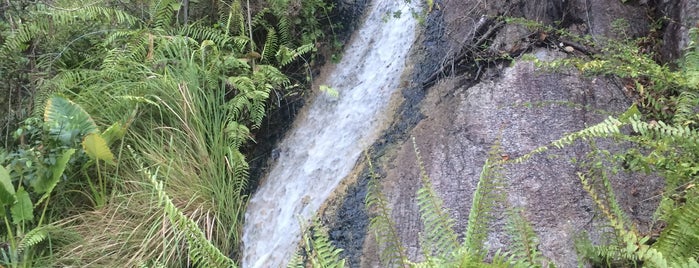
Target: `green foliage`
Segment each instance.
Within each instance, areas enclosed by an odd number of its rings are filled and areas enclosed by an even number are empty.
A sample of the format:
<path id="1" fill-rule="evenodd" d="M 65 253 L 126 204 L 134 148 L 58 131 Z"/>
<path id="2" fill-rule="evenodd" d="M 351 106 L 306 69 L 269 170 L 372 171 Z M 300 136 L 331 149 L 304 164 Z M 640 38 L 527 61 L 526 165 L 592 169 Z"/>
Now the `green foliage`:
<path id="1" fill-rule="evenodd" d="M 391 211 L 386 197 L 382 192 L 378 174 L 376 174 L 372 163 L 367 154 L 367 160 L 369 168 L 370 179 L 367 188 L 367 194 L 365 200 L 365 205 L 368 210 L 374 214 L 370 220 L 369 229 L 373 231 L 376 243 L 379 247 L 380 259 L 383 267 L 406 267 L 408 264 L 408 260 L 398 234 L 395 223 L 391 217 Z"/>
<path id="2" fill-rule="evenodd" d="M 491 148 L 479 178 L 478 184 L 474 192 L 472 206 L 469 212 L 468 224 L 465 236 L 464 250 L 470 250 L 475 256 L 485 257 L 486 249 L 485 242 L 487 238 L 489 228 L 497 216 L 493 209 L 501 202 L 507 198 L 502 190 L 504 186 L 503 177 L 504 179 L 503 168 L 499 159 L 501 152 L 500 144 L 497 141 Z"/>
<path id="3" fill-rule="evenodd" d="M 380 250 L 381 262 L 387 267 L 536 267 L 548 262 L 537 249 L 539 243 L 532 228 L 515 208 L 508 215 L 511 225 L 510 229 L 513 237 L 512 251 L 507 253 L 495 252 L 490 262 L 484 261 L 488 252 L 485 243 L 497 213 L 494 209 L 505 200 L 501 153 L 499 142 L 492 146 L 475 190 L 464 241 L 460 244 L 453 228 L 454 221 L 447 213 L 441 200 L 434 190 L 421 159 L 413 138 L 414 147 L 421 178 L 422 186 L 418 191 L 418 204 L 425 231 L 420 238 L 425 261 L 418 263 L 408 261 L 405 251 L 398 236 L 395 224 L 391 218 L 387 199 L 380 190 L 379 181 L 369 160 L 370 178 L 366 200 L 367 209 L 373 213 L 370 223 Z"/>
<path id="4" fill-rule="evenodd" d="M 422 162 L 414 138 L 413 139 L 414 149 L 420 171 L 420 175 L 422 186 L 417 193 L 417 201 L 424 226 L 424 230 L 428 233 L 423 234 L 422 241 L 422 249 L 431 256 L 442 259 L 447 259 L 458 248 L 457 235 L 453 229 L 454 221 L 448 214 L 443 205 L 442 199 L 436 194 Z"/>
<path id="5" fill-rule="evenodd" d="M 35 179 L 31 185 L 34 191 L 40 194 L 45 193 L 43 199 L 49 195 L 53 190 L 58 183 L 60 179 L 63 175 L 67 167 L 69 161 L 76 151 L 75 149 L 68 149 L 61 154 L 57 159 L 55 165 L 49 167 L 50 177 L 47 177 L 36 180 Z"/>
<path id="6" fill-rule="evenodd" d="M 538 248 L 540 241 L 531 224 L 526 219 L 523 214 L 525 212 L 521 209 L 516 208 L 512 208 L 507 211 L 507 217 L 508 221 L 507 226 L 508 232 L 512 238 L 512 244 L 511 249 L 509 252 L 512 259 L 516 260 L 518 265 L 523 265 L 529 267 L 544 267 L 546 262 L 551 262 L 544 257 Z"/>
<path id="7" fill-rule="evenodd" d="M 304 232 L 302 237 L 303 249 L 300 253 L 295 254 L 287 267 L 292 268 L 299 268 L 308 267 L 307 264 L 315 268 L 340 268 L 345 267 L 346 260 L 340 257 L 342 250 L 335 247 L 330 240 L 326 229 L 316 220 L 315 220 L 310 228 L 307 228 Z"/>
<path id="8" fill-rule="evenodd" d="M 2 210 L 7 209 L 2 239 L 11 245 L 2 252 L 1 266 L 167 266 L 225 267 L 234 265 L 222 252 L 238 255 L 240 228 L 249 189 L 246 150 L 270 109 L 270 95 L 285 96 L 292 84 L 288 74 L 308 65 L 307 57 L 335 26 L 327 23 L 332 6 L 324 1 L 270 1 L 268 9 L 262 1 L 242 8 L 241 1 L 190 1 L 194 5 L 212 4 L 213 15 L 223 15 L 221 21 L 212 21 L 215 17 L 193 19 L 193 23 L 180 24 L 181 0 L 94 1 L 41 1 L 8 1 L 17 10 L 0 15 L 11 20 L 1 22 L 0 72 L 5 83 L 0 87 L 35 95 L 33 117 L 14 133 L 14 144 L 0 150 Z M 54 243 L 54 228 L 80 233 L 85 239 L 76 239 L 64 248 Z M 338 250 L 325 251 L 321 237 L 314 236 L 318 257 L 329 259 L 337 256 Z M 145 169 L 162 170 L 157 179 L 141 174 Z M 124 148 L 134 149 L 130 156 L 121 155 Z M 153 200 L 152 189 L 156 189 L 157 200 Z M 253 12 L 246 22 L 246 12 Z"/>
<path id="9" fill-rule="evenodd" d="M 15 195 L 16 202 L 12 205 L 11 209 L 12 223 L 16 225 L 20 225 L 26 222 L 33 221 L 34 217 L 33 205 L 28 192 L 23 188 L 19 188 Z"/>
<path id="10" fill-rule="evenodd" d="M 188 255 L 192 264 L 204 267 L 237 267 L 233 261 L 224 254 L 206 238 L 206 236 L 194 221 L 184 215 L 184 213 L 175 206 L 170 198 L 164 190 L 162 182 L 158 181 L 157 171 L 152 174 L 144 169 L 145 174 L 149 177 L 159 203 L 163 208 L 165 214 L 173 225 L 181 232 L 183 232 L 188 241 L 189 248 Z"/>
<path id="11" fill-rule="evenodd" d="M 699 194 L 697 194 L 696 189 L 692 188 L 691 193 L 687 194 L 689 198 L 684 205 L 672 212 L 672 216 L 668 219 L 667 226 L 660 235 L 656 243 L 653 244 L 653 248 L 657 249 L 660 252 L 664 253 L 669 263 L 681 264 L 690 263 L 697 265 L 696 260 L 699 259 L 699 250 L 696 245 L 699 245 L 699 229 L 696 219 L 699 218 Z"/>
<path id="12" fill-rule="evenodd" d="M 0 203 L 1 206 L 0 211 L 4 212 L 4 206 L 11 204 L 16 200 L 15 193 L 15 189 L 12 184 L 9 172 L 1 164 L 0 166 Z"/>
<path id="13" fill-rule="evenodd" d="M 49 134 L 54 136 L 65 145 L 71 145 L 71 141 L 75 141 L 79 137 L 92 133 L 98 132 L 97 127 L 95 123 L 87 112 L 83 108 L 66 98 L 55 96 L 50 99 L 46 102 L 46 106 L 44 110 L 44 123 L 48 128 Z"/>
<path id="14" fill-rule="evenodd" d="M 83 140 L 82 145 L 83 149 L 88 156 L 92 159 L 101 160 L 106 161 L 112 163 L 114 162 L 114 156 L 107 144 L 106 140 L 99 135 L 100 134 L 92 133 L 86 136 Z"/>
<path id="15" fill-rule="evenodd" d="M 694 120 L 688 109 L 692 106 L 696 107 L 697 101 L 692 92 L 696 92 L 696 88 L 686 70 L 673 71 L 669 66 L 657 63 L 654 59 L 654 55 L 639 48 L 637 44 L 647 42 L 643 39 L 637 40 L 607 40 L 606 45 L 599 49 L 599 53 L 592 55 L 592 59 L 574 57 L 550 62 L 542 62 L 535 60 L 538 66 L 555 69 L 566 67 L 574 67 L 587 75 L 612 75 L 622 78 L 626 89 L 638 95 L 638 104 L 654 118 L 668 121 L 676 115 L 681 115 L 678 119 L 688 123 Z M 682 113 L 675 113 L 677 109 L 686 111 Z"/>
<path id="16" fill-rule="evenodd" d="M 692 213 L 696 205 L 695 193 L 685 193 L 690 197 L 680 204 L 669 202 L 679 185 L 693 184 L 698 170 L 697 158 L 699 154 L 698 140 L 699 132 L 685 125 L 667 124 L 661 121 L 644 122 L 637 107 L 631 106 L 626 112 L 617 118 L 611 117 L 600 123 L 577 132 L 571 133 L 551 143 L 559 149 L 580 140 L 587 141 L 594 145 L 594 140 L 604 138 L 629 142 L 643 148 L 643 152 L 632 147 L 620 152 L 613 153 L 593 147 L 591 154 L 594 164 L 588 168 L 588 174 L 580 173 L 579 177 L 583 187 L 613 229 L 617 242 L 612 244 L 595 246 L 587 242 L 582 242 L 578 245 L 582 253 L 595 263 L 619 264 L 626 265 L 635 262 L 643 262 L 652 267 L 682 267 L 695 265 L 697 254 L 694 238 L 699 228 Z M 622 164 L 609 165 L 622 160 L 626 168 L 632 171 L 656 172 L 666 178 L 666 187 L 658 213 L 659 217 L 670 223 L 662 233 L 655 245 L 649 242 L 650 238 L 637 233 L 617 201 L 608 176 L 608 170 Z M 534 155 L 550 150 L 547 146 L 542 146 L 514 161 L 522 162 Z M 621 129 L 632 130 L 630 135 Z"/>

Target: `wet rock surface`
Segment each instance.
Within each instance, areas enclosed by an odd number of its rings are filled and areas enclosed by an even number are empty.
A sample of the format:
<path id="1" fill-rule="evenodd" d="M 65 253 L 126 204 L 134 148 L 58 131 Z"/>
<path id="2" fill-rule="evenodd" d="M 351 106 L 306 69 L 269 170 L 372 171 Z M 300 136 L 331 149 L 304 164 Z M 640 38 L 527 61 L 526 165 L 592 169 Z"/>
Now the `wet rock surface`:
<path id="1" fill-rule="evenodd" d="M 663 15 L 669 18 L 663 34 L 663 41 L 661 53 L 664 60 L 671 61 L 679 59 L 682 54 L 684 48 L 686 48 L 690 40 L 690 36 L 689 29 L 699 26 L 699 1 L 695 0 L 659 0 L 658 12 Z"/>
<path id="2" fill-rule="evenodd" d="M 641 1 L 625 4 L 620 1 L 589 0 L 567 1 L 435 1 L 435 10 L 428 16 L 417 47 L 413 49 L 414 73 L 407 83 L 411 85 L 403 91 L 393 123 L 372 148 L 372 160 L 381 176 L 382 185 L 390 201 L 401 238 L 412 261 L 420 261 L 421 253 L 417 234 L 423 231 L 416 201 L 416 193 L 420 185 L 416 158 L 410 137 L 415 137 L 428 174 L 451 215 L 456 221 L 456 232 L 462 234 L 465 229 L 472 198 L 488 149 L 498 140 L 508 157 L 515 158 L 570 133 L 601 122 L 608 116 L 623 112 L 633 102 L 623 93 L 621 81 L 610 77 L 585 77 L 575 70 L 561 70 L 554 72 L 537 68 L 531 62 L 516 60 L 513 65 L 508 61 L 462 62 L 470 60 L 464 56 L 459 63 L 456 58 L 485 34 L 490 34 L 484 44 L 490 52 L 519 49 L 531 31 L 516 25 L 500 25 L 498 29 L 487 31 L 494 23 L 486 19 L 498 16 L 522 17 L 551 25 L 555 23 L 573 33 L 591 34 L 598 43 L 621 38 L 646 36 L 650 30 L 650 14 L 662 8 L 681 17 L 676 27 L 664 27 L 665 46 L 684 47 L 677 36 L 686 36 L 688 21 L 699 13 L 682 10 L 697 6 L 696 1 L 682 0 L 679 7 L 672 4 Z M 531 222 L 541 241 L 540 251 L 560 267 L 576 267 L 579 261 L 573 245 L 575 237 L 585 231 L 593 241 L 599 241 L 607 223 L 597 214 L 595 205 L 581 186 L 577 174 L 588 169 L 585 165 L 570 159 L 585 159 L 591 149 L 588 143 L 577 143 L 566 148 L 537 156 L 522 164 L 505 166 L 509 205 L 524 208 L 524 216 Z M 369 234 L 363 200 L 368 176 L 365 168 L 348 189 L 345 199 L 335 200 L 326 214 L 335 244 L 344 248 L 351 267 L 380 267 L 374 240 Z M 610 178 L 620 204 L 641 232 L 647 232 L 658 201 L 655 197 L 664 184 L 660 178 L 622 172 Z M 555 44 L 544 45 L 527 46 L 522 52 L 545 61 L 572 56 Z M 501 217 L 494 224 L 494 230 L 487 242 L 492 252 L 499 249 L 506 250 L 510 242 Z M 629 145 L 599 140 L 594 147 L 618 151 Z M 468 66 L 457 72 L 445 72 L 447 66 L 457 69 L 460 64 Z M 438 77 L 433 84 L 423 85 L 430 77 Z M 613 23 L 618 19 L 624 19 L 625 23 Z"/>

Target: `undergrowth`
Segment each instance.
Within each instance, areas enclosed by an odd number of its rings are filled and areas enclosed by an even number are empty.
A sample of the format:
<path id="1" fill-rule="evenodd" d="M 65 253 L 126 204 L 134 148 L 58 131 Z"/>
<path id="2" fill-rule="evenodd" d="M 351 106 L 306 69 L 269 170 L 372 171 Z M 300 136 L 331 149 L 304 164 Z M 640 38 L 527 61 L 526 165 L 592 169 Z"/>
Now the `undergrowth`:
<path id="1" fill-rule="evenodd" d="M 240 228 L 249 189 L 248 158 L 245 150 L 266 117 L 286 96 L 302 94 L 316 42 L 323 42 L 329 32 L 318 20 L 327 20 L 333 6 L 321 1 L 303 3 L 295 1 L 179 1 L 175 0 L 103 1 L 31 1 L 17 0 L 3 15 L 0 49 L 0 70 L 6 83 L 0 85 L 0 92 L 16 92 L 19 84 L 34 97 L 22 102 L 34 104 L 25 108 L 26 119 L 18 130 L 7 131 L 11 125 L 3 125 L 2 130 L 15 135 L 6 136 L 0 153 L 1 209 L 5 213 L 1 239 L 9 244 L 0 248 L 0 266 L 7 267 L 77 266 L 82 267 L 235 267 L 239 257 Z"/>

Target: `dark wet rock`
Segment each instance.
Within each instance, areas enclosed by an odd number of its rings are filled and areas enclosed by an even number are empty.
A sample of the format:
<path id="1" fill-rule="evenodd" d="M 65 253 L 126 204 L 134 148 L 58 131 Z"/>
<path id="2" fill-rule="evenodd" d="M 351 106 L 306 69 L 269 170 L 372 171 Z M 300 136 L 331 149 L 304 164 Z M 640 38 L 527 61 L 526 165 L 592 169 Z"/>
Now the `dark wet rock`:
<path id="1" fill-rule="evenodd" d="M 659 0 L 659 6 L 658 8 L 660 12 L 659 16 L 665 16 L 669 18 L 663 34 L 663 45 L 660 52 L 663 56 L 663 60 L 670 62 L 679 59 L 683 53 L 683 49 L 686 48 L 690 41 L 690 37 L 689 30 L 695 27 L 699 26 L 699 1 L 695 0 Z"/>
<path id="2" fill-rule="evenodd" d="M 369 178 L 368 173 L 364 172 L 359 178 L 357 182 L 349 186 L 346 191 L 343 198 L 332 201 L 329 207 L 337 207 L 336 211 L 330 213 L 326 213 L 325 219 L 328 223 L 330 239 L 333 241 L 333 245 L 344 250 L 342 256 L 347 259 L 346 267 L 360 267 L 366 236 L 368 232 L 369 218 L 364 207 L 364 202 L 367 192 L 367 185 Z"/>
<path id="3" fill-rule="evenodd" d="M 349 37 L 351 33 L 355 30 L 363 15 L 369 2 L 368 0 L 335 0 L 335 7 L 331 16 L 330 20 L 340 25 L 341 28 L 336 30 L 343 42 Z"/>

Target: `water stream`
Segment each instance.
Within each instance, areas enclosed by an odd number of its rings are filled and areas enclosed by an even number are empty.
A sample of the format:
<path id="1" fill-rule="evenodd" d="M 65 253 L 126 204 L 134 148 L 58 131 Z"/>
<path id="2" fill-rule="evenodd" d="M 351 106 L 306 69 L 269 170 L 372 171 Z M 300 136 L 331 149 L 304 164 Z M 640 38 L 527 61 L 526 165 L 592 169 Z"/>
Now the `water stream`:
<path id="1" fill-rule="evenodd" d="M 341 61 L 322 83 L 335 89 L 340 93 L 337 98 L 324 94 L 318 94 L 298 117 L 292 128 L 278 148 L 279 156 L 255 194 L 251 197 L 247 210 L 243 232 L 243 267 L 285 267 L 301 239 L 300 219 L 311 219 L 337 186 L 349 173 L 362 153 L 378 136 L 390 97 L 399 86 L 401 76 L 405 68 L 408 51 L 414 41 L 416 23 L 410 13 L 410 7 L 401 0 L 374 0 L 362 26 L 354 35 L 342 57 Z M 386 18 L 386 12 L 400 11 L 403 15 L 398 18 Z"/>

